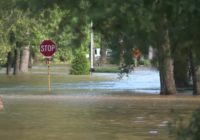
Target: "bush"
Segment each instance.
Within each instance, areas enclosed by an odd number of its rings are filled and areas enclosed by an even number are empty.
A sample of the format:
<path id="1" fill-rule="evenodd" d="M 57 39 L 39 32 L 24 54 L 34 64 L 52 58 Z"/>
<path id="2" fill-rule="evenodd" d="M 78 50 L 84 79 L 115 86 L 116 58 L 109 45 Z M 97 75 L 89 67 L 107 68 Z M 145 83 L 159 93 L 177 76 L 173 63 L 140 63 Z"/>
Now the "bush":
<path id="1" fill-rule="evenodd" d="M 188 135 L 187 137 L 193 140 L 200 140 L 200 108 L 199 108 L 195 110 L 192 116 L 192 119 L 191 119 L 189 124 L 186 128 L 187 131 L 186 131 Z"/>
<path id="2" fill-rule="evenodd" d="M 173 127 L 170 127 L 172 135 L 173 134 L 175 134 L 176 140 L 200 140 L 200 108 L 199 108 L 195 110 L 192 115 L 190 121 L 189 119 L 189 123 L 188 121 L 183 119 L 183 118 L 178 117 L 178 120 L 176 117 L 175 124 Z"/>
<path id="3" fill-rule="evenodd" d="M 71 67 L 70 74 L 79 75 L 85 75 L 89 74 L 90 70 L 88 59 L 87 59 L 85 54 L 83 53 L 76 53 L 75 57 L 72 61 L 72 65 Z"/>

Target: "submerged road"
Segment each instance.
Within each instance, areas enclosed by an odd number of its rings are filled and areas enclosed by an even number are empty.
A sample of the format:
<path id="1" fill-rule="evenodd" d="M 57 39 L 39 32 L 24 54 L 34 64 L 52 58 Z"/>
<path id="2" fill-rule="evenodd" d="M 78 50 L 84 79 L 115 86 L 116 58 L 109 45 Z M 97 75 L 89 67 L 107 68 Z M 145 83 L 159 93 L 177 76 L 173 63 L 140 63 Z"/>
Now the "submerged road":
<path id="1" fill-rule="evenodd" d="M 153 94 L 159 94 L 160 88 L 159 74 L 157 70 L 148 69 L 140 68 L 135 69 L 134 71 L 127 76 L 125 76 L 119 81 L 117 73 L 93 73 L 92 76 L 71 76 L 63 72 L 63 69 L 60 73 L 58 68 L 51 68 L 55 69 L 52 73 L 52 86 L 53 92 L 60 91 L 78 90 L 79 91 L 122 91 L 139 92 Z M 45 69 L 39 70 L 41 69 L 35 69 L 35 71 L 25 75 L 18 76 L 14 76 L 10 77 L 0 73 L 1 78 L 0 81 L 0 93 L 6 93 L 14 91 L 15 92 L 24 92 L 31 91 L 36 92 L 45 91 L 47 87 L 47 77 Z"/>

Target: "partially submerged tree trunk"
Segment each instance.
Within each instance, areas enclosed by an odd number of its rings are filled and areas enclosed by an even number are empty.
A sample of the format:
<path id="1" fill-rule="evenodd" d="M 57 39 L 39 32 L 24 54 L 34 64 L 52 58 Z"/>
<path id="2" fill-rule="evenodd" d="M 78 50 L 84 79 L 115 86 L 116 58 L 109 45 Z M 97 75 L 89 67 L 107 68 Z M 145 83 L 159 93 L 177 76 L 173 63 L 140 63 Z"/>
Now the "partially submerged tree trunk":
<path id="1" fill-rule="evenodd" d="M 188 59 L 186 55 L 185 54 L 184 55 L 182 51 L 180 54 L 180 49 L 178 53 L 177 51 L 174 56 L 174 75 L 175 79 L 176 87 L 182 88 L 184 87 L 188 87 L 189 85 L 188 67 Z"/>
<path id="2" fill-rule="evenodd" d="M 11 74 L 11 71 L 13 63 L 13 57 L 12 52 L 8 52 L 7 59 L 7 65 L 6 74 L 9 75 Z"/>
<path id="3" fill-rule="evenodd" d="M 196 66 L 195 71 L 195 76 L 194 80 L 195 84 L 193 92 L 193 95 L 200 95 L 200 66 L 198 66 L 200 65 Z"/>
<path id="4" fill-rule="evenodd" d="M 106 48 L 102 46 L 100 52 L 100 65 L 101 65 L 105 64 L 107 60 L 106 51 L 107 49 Z"/>
<path id="5" fill-rule="evenodd" d="M 194 58 L 192 50 L 190 50 L 190 56 L 189 54 L 190 60 L 190 64 L 191 72 L 193 83 L 193 95 L 200 95 L 200 66 L 199 65 L 195 65 L 194 60 Z"/>
<path id="6" fill-rule="evenodd" d="M 4 107 L 2 98 L 0 96 L 0 109 L 1 111 Z"/>
<path id="7" fill-rule="evenodd" d="M 23 73 L 28 72 L 29 65 L 30 55 L 30 47 L 29 46 L 25 46 L 25 48 L 24 46 L 21 54 L 21 58 L 20 71 L 21 72 Z"/>
<path id="8" fill-rule="evenodd" d="M 160 95 L 164 95 L 165 93 L 165 86 L 164 79 L 163 70 L 163 66 L 160 64 L 162 63 L 160 58 L 161 56 L 160 57 L 158 53 L 159 68 L 160 84 Z"/>
<path id="9" fill-rule="evenodd" d="M 159 59 L 160 76 L 161 88 L 161 95 L 171 95 L 176 94 L 176 89 L 174 77 L 173 68 L 173 60 L 171 56 L 171 49 L 169 36 L 168 29 L 167 29 L 163 32 L 163 36 L 162 36 L 158 47 Z"/>
<path id="10" fill-rule="evenodd" d="M 33 52 L 32 48 L 30 48 L 29 61 L 28 68 L 31 69 L 32 67 L 32 65 L 33 61 L 32 63 L 33 57 Z"/>
<path id="11" fill-rule="evenodd" d="M 18 75 L 19 74 L 20 62 L 20 50 L 21 49 L 17 48 L 16 47 L 15 51 L 14 55 L 15 53 L 14 60 L 14 69 L 13 73 L 14 75 Z"/>

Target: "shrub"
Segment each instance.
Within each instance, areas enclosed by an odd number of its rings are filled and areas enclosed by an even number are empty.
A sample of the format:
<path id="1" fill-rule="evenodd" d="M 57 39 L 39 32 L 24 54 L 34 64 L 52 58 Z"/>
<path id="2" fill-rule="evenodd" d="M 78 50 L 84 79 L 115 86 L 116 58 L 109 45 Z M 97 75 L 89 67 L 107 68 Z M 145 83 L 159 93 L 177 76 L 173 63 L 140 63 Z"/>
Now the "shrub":
<path id="1" fill-rule="evenodd" d="M 85 75 L 89 74 L 90 71 L 88 70 L 90 70 L 89 63 L 88 59 L 87 59 L 85 54 L 83 53 L 77 53 L 76 52 L 75 57 L 72 61 L 72 65 L 71 67 L 70 74 L 79 75 Z"/>
<path id="2" fill-rule="evenodd" d="M 186 129 L 188 133 L 186 134 L 188 134 L 188 138 L 191 138 L 193 140 L 200 140 L 200 108 L 199 108 L 195 110 L 192 116 L 192 120 L 191 118 L 189 125 Z"/>
<path id="3" fill-rule="evenodd" d="M 197 108 L 193 113 L 190 120 L 188 121 L 184 119 L 179 116 L 180 117 L 175 118 L 176 120 L 174 121 L 174 125 L 170 127 L 171 134 L 175 134 L 175 136 L 176 140 L 200 140 L 200 108 Z"/>

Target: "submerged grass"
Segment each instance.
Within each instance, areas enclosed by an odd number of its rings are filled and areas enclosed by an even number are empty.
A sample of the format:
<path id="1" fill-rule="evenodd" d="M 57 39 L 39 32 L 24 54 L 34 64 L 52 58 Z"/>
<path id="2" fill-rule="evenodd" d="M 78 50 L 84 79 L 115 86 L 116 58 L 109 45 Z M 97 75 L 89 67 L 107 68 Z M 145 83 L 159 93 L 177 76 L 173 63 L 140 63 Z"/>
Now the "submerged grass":
<path id="1" fill-rule="evenodd" d="M 102 67 L 95 67 L 95 72 L 104 73 L 119 73 L 120 71 L 118 66 L 104 66 Z"/>

